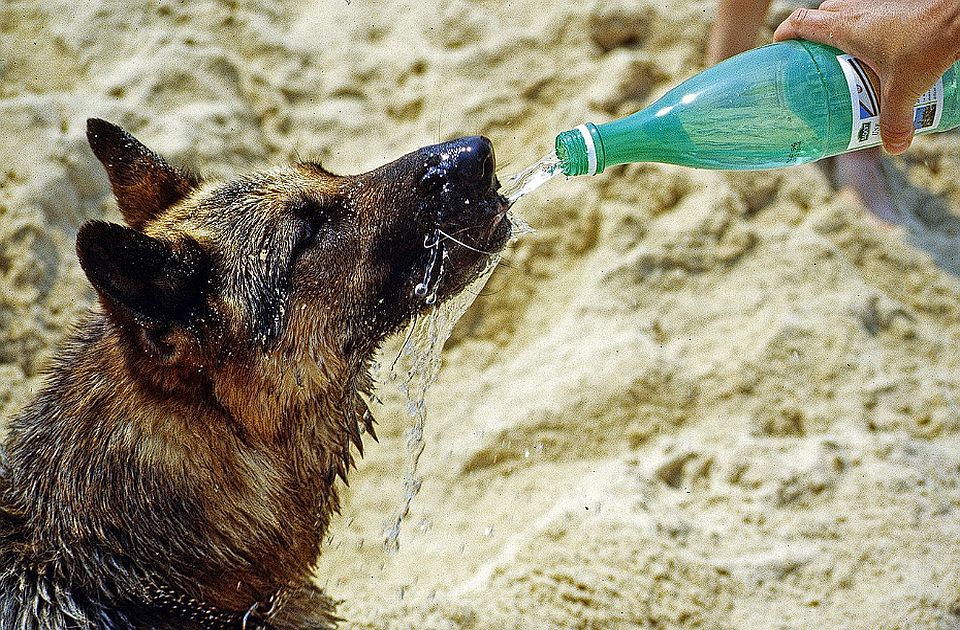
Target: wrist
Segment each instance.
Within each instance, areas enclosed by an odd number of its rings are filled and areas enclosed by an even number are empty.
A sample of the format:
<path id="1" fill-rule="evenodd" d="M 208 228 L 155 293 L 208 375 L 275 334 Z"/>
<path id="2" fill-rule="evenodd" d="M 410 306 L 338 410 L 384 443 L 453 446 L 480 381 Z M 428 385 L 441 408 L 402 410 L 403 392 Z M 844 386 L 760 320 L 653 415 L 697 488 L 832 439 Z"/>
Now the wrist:
<path id="1" fill-rule="evenodd" d="M 945 41 L 951 44 L 953 55 L 960 55 L 960 3 L 955 0 L 942 0 L 940 3 L 943 8 L 944 14 L 944 31 Z"/>

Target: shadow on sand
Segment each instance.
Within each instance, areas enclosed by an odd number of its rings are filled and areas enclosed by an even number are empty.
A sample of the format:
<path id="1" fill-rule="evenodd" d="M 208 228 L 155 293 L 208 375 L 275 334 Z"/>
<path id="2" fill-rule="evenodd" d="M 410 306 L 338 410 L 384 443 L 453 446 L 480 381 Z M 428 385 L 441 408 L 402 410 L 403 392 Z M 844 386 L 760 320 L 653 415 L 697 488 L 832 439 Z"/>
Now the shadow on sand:
<path id="1" fill-rule="evenodd" d="M 960 209 L 951 209 L 948 200 L 910 183 L 904 171 L 888 161 L 884 161 L 885 175 L 898 209 L 898 224 L 904 229 L 907 242 L 928 254 L 938 266 L 956 276 L 960 277 Z"/>

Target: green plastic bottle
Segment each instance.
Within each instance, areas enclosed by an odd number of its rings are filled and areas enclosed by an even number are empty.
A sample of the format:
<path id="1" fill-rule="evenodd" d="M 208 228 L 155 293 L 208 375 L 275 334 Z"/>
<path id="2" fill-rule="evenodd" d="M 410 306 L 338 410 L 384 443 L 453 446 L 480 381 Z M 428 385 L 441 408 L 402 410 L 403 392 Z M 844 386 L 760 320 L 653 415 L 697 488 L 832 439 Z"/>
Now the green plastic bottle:
<path id="1" fill-rule="evenodd" d="M 799 164 L 846 152 L 880 144 L 878 109 L 879 84 L 874 74 L 861 62 L 832 47 L 807 41 L 792 40 L 761 47 L 732 57 L 682 83 L 647 108 L 622 119 L 597 125 L 590 122 L 556 136 L 556 152 L 564 175 L 598 174 L 611 165 L 633 162 L 661 162 L 709 169 L 760 170 Z M 947 130 L 960 126 L 960 98 L 958 86 L 959 61 L 916 103 L 914 121 L 918 133 Z"/>

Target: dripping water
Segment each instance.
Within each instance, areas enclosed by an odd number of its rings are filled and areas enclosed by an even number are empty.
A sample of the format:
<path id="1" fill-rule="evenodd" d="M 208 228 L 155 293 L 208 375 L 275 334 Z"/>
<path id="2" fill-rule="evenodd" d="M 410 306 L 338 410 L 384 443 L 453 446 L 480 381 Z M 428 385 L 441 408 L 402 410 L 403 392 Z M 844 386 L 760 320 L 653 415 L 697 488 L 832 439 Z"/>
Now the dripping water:
<path id="1" fill-rule="evenodd" d="M 408 330 L 400 351 L 386 375 L 374 374 L 376 381 L 393 384 L 404 398 L 406 414 L 414 421 L 406 433 L 406 464 L 403 483 L 403 496 L 395 515 L 386 527 L 384 547 L 389 554 L 399 552 L 401 526 L 422 486 L 422 479 L 418 474 L 419 461 L 425 447 L 424 428 L 427 412 L 425 400 L 427 390 L 438 376 L 441 365 L 441 351 L 456 323 L 480 293 L 501 259 L 501 254 L 491 255 L 484 270 L 475 281 L 456 296 L 442 304 L 437 304 L 437 293 L 444 271 L 447 253 L 442 241 L 446 239 L 462 246 L 468 246 L 438 229 L 425 237 L 423 246 L 430 251 L 422 279 L 414 289 L 414 295 L 430 307 L 426 313 L 415 318 Z M 534 230 L 512 209 L 514 202 L 537 189 L 562 171 L 562 165 L 555 153 L 551 153 L 526 169 L 508 177 L 499 191 L 511 206 L 505 217 L 511 222 L 512 241 Z M 449 203 L 448 188 L 444 186 L 441 207 Z"/>
<path id="2" fill-rule="evenodd" d="M 418 474 L 419 459 L 425 447 L 424 429 L 427 413 L 425 399 L 428 388 L 437 378 L 441 365 L 441 350 L 457 322 L 483 288 L 499 260 L 499 256 L 495 256 L 488 264 L 482 275 L 458 295 L 440 304 L 436 303 L 436 285 L 423 300 L 431 306 L 427 312 L 415 319 L 408 331 L 399 354 L 391 367 L 387 382 L 394 384 L 404 398 L 406 414 L 414 421 L 406 433 L 406 463 L 403 484 L 403 494 L 400 506 L 387 528 L 384 547 L 390 554 L 399 551 L 399 537 L 402 523 L 422 485 L 422 479 Z"/>

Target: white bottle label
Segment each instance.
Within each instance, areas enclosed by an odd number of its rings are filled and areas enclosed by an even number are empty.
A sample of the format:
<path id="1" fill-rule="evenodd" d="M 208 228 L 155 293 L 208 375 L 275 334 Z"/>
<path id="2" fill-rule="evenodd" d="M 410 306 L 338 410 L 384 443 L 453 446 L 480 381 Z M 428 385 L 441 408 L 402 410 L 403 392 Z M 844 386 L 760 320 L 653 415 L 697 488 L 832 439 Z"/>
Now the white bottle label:
<path id="1" fill-rule="evenodd" d="M 848 54 L 840 54 L 837 58 L 846 79 L 850 93 L 853 118 L 853 122 L 848 150 L 864 148 L 881 144 L 879 120 L 880 99 L 879 80 L 873 71 L 861 61 Z M 942 79 L 938 79 L 935 85 L 920 97 L 914 107 L 914 127 L 916 133 L 932 131 L 938 127 L 942 114 L 944 97 Z"/>

